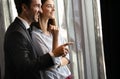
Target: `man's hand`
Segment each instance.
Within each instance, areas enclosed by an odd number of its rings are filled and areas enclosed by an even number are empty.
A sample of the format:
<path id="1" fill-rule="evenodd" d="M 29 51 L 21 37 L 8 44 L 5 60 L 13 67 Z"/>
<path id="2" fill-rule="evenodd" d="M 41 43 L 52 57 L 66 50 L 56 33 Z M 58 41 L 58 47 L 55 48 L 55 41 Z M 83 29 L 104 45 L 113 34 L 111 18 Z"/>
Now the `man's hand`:
<path id="1" fill-rule="evenodd" d="M 68 53 L 68 48 L 66 48 L 66 46 L 71 45 L 73 45 L 73 42 L 69 42 L 67 43 L 66 43 L 62 45 L 59 46 L 52 51 L 55 57 L 57 57 L 65 55 Z"/>

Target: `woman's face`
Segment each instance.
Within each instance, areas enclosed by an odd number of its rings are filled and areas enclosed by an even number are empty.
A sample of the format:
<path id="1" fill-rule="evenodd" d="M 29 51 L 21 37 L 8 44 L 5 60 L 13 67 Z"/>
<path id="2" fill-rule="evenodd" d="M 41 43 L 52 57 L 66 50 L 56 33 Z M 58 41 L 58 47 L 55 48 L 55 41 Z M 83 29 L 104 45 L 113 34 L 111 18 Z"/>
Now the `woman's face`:
<path id="1" fill-rule="evenodd" d="M 52 0 L 47 0 L 42 6 L 43 14 L 42 12 L 43 17 L 50 19 L 51 19 L 55 18 L 54 14 L 55 10 L 54 1 Z"/>

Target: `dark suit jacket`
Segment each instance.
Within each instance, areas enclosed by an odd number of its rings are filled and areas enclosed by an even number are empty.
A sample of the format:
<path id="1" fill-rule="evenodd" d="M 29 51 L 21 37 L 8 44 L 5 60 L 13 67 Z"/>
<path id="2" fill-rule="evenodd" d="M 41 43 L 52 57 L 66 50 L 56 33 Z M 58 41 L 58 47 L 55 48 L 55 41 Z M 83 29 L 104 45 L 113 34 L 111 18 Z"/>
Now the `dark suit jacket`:
<path id="1" fill-rule="evenodd" d="M 43 69 L 45 69 L 49 67 L 54 65 L 52 58 L 49 54 L 46 54 L 42 56 L 36 56 L 36 53 L 34 49 L 34 46 L 33 46 L 31 38 L 28 32 L 22 22 L 17 18 L 15 20 L 8 28 L 5 35 L 4 45 L 5 57 L 5 79 L 40 79 L 40 76 L 39 71 Z"/>

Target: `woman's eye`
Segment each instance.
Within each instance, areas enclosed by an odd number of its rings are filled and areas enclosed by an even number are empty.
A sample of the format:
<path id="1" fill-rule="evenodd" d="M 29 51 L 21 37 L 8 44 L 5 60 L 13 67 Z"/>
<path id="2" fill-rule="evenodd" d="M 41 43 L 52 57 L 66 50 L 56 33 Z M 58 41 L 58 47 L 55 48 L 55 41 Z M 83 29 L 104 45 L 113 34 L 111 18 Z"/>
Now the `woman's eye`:
<path id="1" fill-rule="evenodd" d="M 47 5 L 48 8 L 53 8 L 53 6 L 51 5 Z"/>

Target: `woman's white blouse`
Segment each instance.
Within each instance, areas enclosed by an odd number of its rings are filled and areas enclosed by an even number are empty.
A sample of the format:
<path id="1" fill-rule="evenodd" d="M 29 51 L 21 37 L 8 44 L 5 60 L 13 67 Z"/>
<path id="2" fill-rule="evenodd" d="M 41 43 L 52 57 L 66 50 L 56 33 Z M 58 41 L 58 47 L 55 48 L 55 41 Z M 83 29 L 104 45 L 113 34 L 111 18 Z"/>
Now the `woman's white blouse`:
<path id="1" fill-rule="evenodd" d="M 42 32 L 43 31 L 35 27 L 33 27 L 32 36 L 33 41 L 34 43 L 32 44 L 35 44 L 35 48 L 36 48 L 38 54 L 41 55 L 45 54 L 46 53 L 50 53 L 48 52 L 52 51 L 52 44 L 53 38 L 52 34 L 50 35 L 46 35 Z M 52 67 L 47 69 L 48 70 L 44 70 L 40 71 L 40 72 L 42 79 L 64 79 L 68 76 L 72 74 L 71 73 L 68 67 L 67 68 L 67 64 L 66 66 L 61 66 L 58 68 L 55 66 Z M 66 43 L 65 42 L 65 40 L 61 35 L 59 30 L 59 45 Z M 57 65 L 58 64 L 61 62 L 61 57 L 56 57 L 55 59 L 54 57 L 54 61 Z M 69 60 L 69 54 L 68 54 L 66 56 Z"/>

